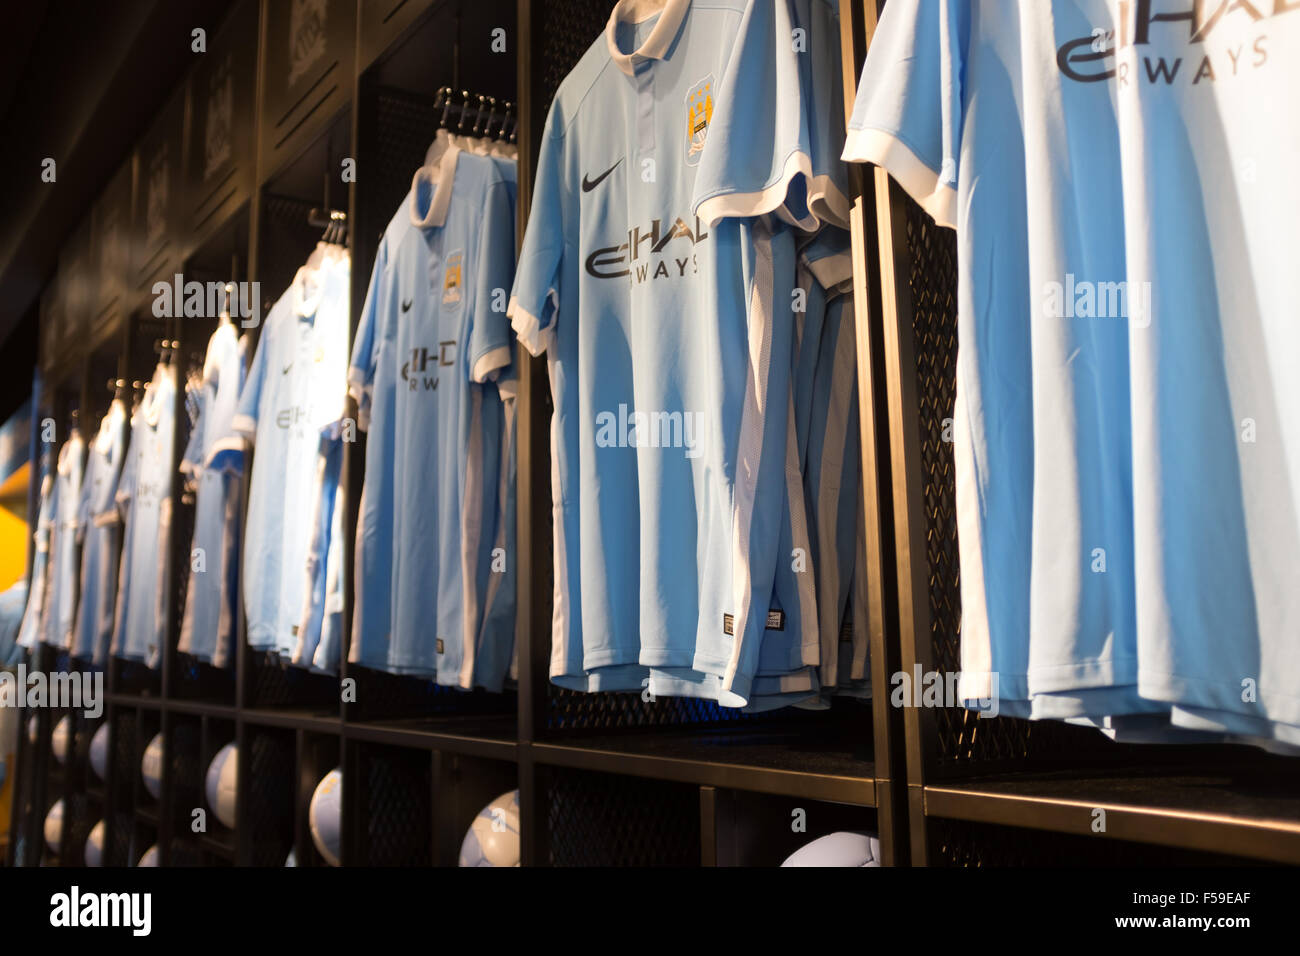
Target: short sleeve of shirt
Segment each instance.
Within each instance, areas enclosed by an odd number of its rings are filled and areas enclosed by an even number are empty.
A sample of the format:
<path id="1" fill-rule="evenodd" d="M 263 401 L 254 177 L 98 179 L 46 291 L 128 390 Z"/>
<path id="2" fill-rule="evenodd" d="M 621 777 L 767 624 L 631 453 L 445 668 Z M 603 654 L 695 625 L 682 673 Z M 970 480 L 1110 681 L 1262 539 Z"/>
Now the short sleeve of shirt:
<path id="1" fill-rule="evenodd" d="M 829 292 L 847 291 L 852 281 L 851 238 L 845 230 L 831 227 L 823 230 L 800 251 L 799 259 L 809 269 L 820 284 Z"/>
<path id="2" fill-rule="evenodd" d="M 221 362 L 224 353 L 218 348 L 213 347 L 215 339 L 222 333 L 218 330 L 210 341 L 206 352 L 202 374 L 203 383 L 216 386 L 219 381 Z"/>
<path id="3" fill-rule="evenodd" d="M 860 80 L 843 156 L 846 161 L 870 162 L 883 167 L 940 224 L 955 228 L 963 96 L 961 87 L 966 39 L 969 35 L 969 12 L 966 0 L 891 0 L 884 10 Z"/>
<path id="4" fill-rule="evenodd" d="M 255 441 L 262 395 L 267 379 L 268 354 L 272 347 L 273 327 L 268 323 L 263 332 L 241 391 L 235 415 L 231 423 L 231 428 L 237 435 L 246 439 L 251 443 Z"/>
<path id="5" fill-rule="evenodd" d="M 508 309 L 513 328 L 521 343 L 535 356 L 544 352 L 553 333 L 560 300 L 560 274 L 564 249 L 563 206 L 564 202 L 563 163 L 564 138 L 561 118 L 553 103 L 543 135 L 529 218 Z"/>
<path id="6" fill-rule="evenodd" d="M 833 3 L 823 0 L 776 0 L 748 4 L 732 53 L 720 83 L 709 126 L 707 142 L 696 180 L 693 205 L 700 218 L 713 225 L 723 218 L 775 214 L 790 223 L 812 232 L 825 223 L 848 227 L 847 172 L 839 154 L 843 133 L 838 14 Z M 754 149 L 754 143 L 772 144 L 770 149 Z"/>
<path id="7" fill-rule="evenodd" d="M 482 383 L 495 379 L 499 371 L 511 364 L 511 326 L 506 313 L 505 292 L 510 286 L 514 269 L 514 220 L 507 185 L 503 179 L 495 182 L 486 190 L 475 265 L 476 272 L 472 314 L 470 318 L 469 341 L 469 374 L 471 381 Z"/>

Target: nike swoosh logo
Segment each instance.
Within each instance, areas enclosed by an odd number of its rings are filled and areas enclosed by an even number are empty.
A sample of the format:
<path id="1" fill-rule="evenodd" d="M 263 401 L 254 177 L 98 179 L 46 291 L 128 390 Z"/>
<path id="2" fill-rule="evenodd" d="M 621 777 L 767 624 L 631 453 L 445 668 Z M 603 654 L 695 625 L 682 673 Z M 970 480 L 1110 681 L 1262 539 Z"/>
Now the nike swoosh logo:
<path id="1" fill-rule="evenodd" d="M 589 192 L 595 188 L 606 178 L 612 173 L 617 166 L 622 162 L 621 157 L 616 163 L 594 180 L 589 180 L 585 173 L 581 184 L 583 192 Z"/>
<path id="2" fill-rule="evenodd" d="M 401 305 L 401 311 L 404 313 L 408 311 L 411 307 L 413 303 L 413 300 L 405 300 Z"/>
<path id="3" fill-rule="evenodd" d="M 292 367 L 292 362 L 282 368 L 282 374 L 287 374 Z"/>

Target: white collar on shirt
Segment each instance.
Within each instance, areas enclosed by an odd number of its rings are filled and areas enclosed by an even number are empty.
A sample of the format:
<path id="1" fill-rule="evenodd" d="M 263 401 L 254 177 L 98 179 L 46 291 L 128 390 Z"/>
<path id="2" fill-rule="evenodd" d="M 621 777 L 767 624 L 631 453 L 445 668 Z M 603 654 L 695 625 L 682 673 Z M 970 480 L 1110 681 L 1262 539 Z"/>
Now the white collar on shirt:
<path id="1" fill-rule="evenodd" d="M 410 216 L 413 225 L 423 228 L 441 228 L 446 220 L 458 157 L 462 150 L 453 143 L 449 143 L 443 153 L 437 167 L 425 166 L 418 169 L 412 179 Z M 428 209 L 422 215 L 420 209 L 420 184 L 428 181 L 433 187 L 433 193 Z"/>
<path id="2" fill-rule="evenodd" d="M 155 427 L 160 419 L 162 402 L 160 396 L 161 386 L 166 376 L 170 374 L 170 369 L 160 362 L 156 367 L 153 379 L 147 387 L 138 412 L 142 420 L 150 427 Z"/>
<path id="3" fill-rule="evenodd" d="M 114 431 L 120 427 L 126 416 L 125 406 L 120 399 L 114 399 L 109 410 L 102 420 L 95 441 L 95 448 L 98 453 L 105 454 L 111 449 L 114 438 Z"/>
<path id="4" fill-rule="evenodd" d="M 607 23 L 605 34 L 612 61 L 626 74 L 631 76 L 639 62 L 649 59 L 663 59 L 676 35 L 689 7 L 690 0 L 619 0 Z M 620 22 L 641 23 L 656 15 L 660 17 L 640 48 L 630 53 L 624 53 L 617 44 L 617 28 Z"/>

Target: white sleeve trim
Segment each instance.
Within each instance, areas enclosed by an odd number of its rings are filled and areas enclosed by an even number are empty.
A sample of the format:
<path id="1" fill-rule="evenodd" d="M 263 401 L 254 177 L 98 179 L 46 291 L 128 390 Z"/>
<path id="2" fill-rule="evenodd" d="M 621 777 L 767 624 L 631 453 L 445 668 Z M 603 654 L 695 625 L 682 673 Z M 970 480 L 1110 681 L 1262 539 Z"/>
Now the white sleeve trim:
<path id="1" fill-rule="evenodd" d="M 852 267 L 852 255 L 848 249 L 843 252 L 807 261 L 807 265 L 814 277 L 823 288 L 829 291 L 837 291 L 841 285 L 847 282 L 851 284 L 853 272 Z"/>
<path id="2" fill-rule="evenodd" d="M 697 207 L 696 214 L 712 227 L 725 218 L 748 218 L 773 213 L 782 221 L 808 232 L 814 232 L 827 224 L 849 229 L 850 202 L 828 175 L 813 175 L 811 158 L 799 150 L 788 157 L 780 175 L 774 183 L 756 192 L 740 192 L 719 194 L 702 200 Z M 807 183 L 806 201 L 808 214 L 797 218 L 785 204 L 791 183 L 797 175 L 802 175 Z"/>
<path id="3" fill-rule="evenodd" d="M 471 380 L 480 383 L 486 382 L 491 374 L 501 368 L 508 366 L 510 362 L 510 350 L 507 344 L 490 350 L 482 355 L 475 363 L 471 371 Z"/>
<path id="4" fill-rule="evenodd" d="M 370 407 L 373 397 L 373 385 L 369 381 L 369 376 L 365 369 L 355 366 L 349 366 L 347 377 L 348 394 L 353 400 L 357 407 L 357 424 L 359 429 L 364 432 L 369 430 L 370 420 Z"/>
<path id="5" fill-rule="evenodd" d="M 516 399 L 517 395 L 517 379 L 513 377 L 500 379 L 497 384 L 499 395 L 503 401 L 508 401 Z"/>
<path id="6" fill-rule="evenodd" d="M 226 437 L 215 442 L 206 459 L 203 465 L 205 468 L 210 467 L 219 454 L 223 452 L 233 452 L 242 455 L 244 450 L 242 439 Z"/>
<path id="7" fill-rule="evenodd" d="M 231 426 L 233 430 L 241 435 L 251 444 L 255 444 L 255 439 L 257 427 L 257 423 L 252 417 L 245 414 L 240 414 L 235 416 L 232 420 Z"/>
<path id="8" fill-rule="evenodd" d="M 810 210 L 817 218 L 821 224 L 830 224 L 845 229 L 850 228 L 850 204 L 848 199 L 828 175 L 808 176 L 808 205 Z"/>
<path id="9" fill-rule="evenodd" d="M 365 370 L 354 365 L 348 368 L 347 378 L 348 394 L 356 401 L 360 403 L 364 394 L 372 389 L 367 380 L 367 374 Z"/>
<path id="10" fill-rule="evenodd" d="M 540 319 L 522 307 L 516 296 L 511 296 L 506 313 L 511 319 L 512 327 L 522 345 L 534 356 L 539 356 L 545 351 L 549 343 L 550 337 L 541 327 Z"/>
<path id="11" fill-rule="evenodd" d="M 850 129 L 842 157 L 846 161 L 871 163 L 885 168 L 913 199 L 942 226 L 956 229 L 957 194 L 955 189 L 948 185 L 940 183 L 938 174 L 918 158 L 912 149 L 895 136 L 878 129 Z"/>
<path id="12" fill-rule="evenodd" d="M 725 218 L 744 218 L 760 216 L 775 211 L 784 220 L 809 231 L 814 231 L 816 227 L 815 216 L 797 220 L 783 209 L 791 181 L 800 173 L 811 174 L 811 162 L 808 156 L 801 152 L 794 152 L 788 157 L 778 178 L 772 184 L 754 192 L 731 192 L 708 197 L 699 202 L 695 214 L 712 228 Z"/>

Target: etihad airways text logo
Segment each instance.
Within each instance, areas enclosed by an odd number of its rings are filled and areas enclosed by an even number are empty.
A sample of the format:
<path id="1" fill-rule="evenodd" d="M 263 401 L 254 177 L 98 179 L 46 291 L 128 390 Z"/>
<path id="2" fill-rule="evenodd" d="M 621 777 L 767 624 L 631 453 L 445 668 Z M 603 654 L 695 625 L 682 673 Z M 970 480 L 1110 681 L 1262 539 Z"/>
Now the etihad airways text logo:
<path id="1" fill-rule="evenodd" d="M 665 231 L 662 218 L 653 219 L 648 229 L 636 226 L 629 230 L 624 243 L 595 250 L 586 258 L 585 267 L 588 274 L 596 278 L 612 278 L 629 277 L 633 283 L 638 284 L 663 278 L 678 278 L 698 273 L 695 247 L 709 236 L 699 218 L 694 217 L 694 229 L 678 216 Z"/>
<path id="2" fill-rule="evenodd" d="M 407 383 L 408 391 L 432 391 L 437 389 L 439 380 L 435 370 L 439 367 L 448 367 L 454 365 L 456 340 L 446 340 L 439 343 L 439 347 L 434 353 L 423 347 L 411 348 L 409 360 L 402 365 L 400 372 L 402 380 Z M 426 374 L 432 366 L 435 372 L 432 376 Z"/>
<path id="3" fill-rule="evenodd" d="M 1228 44 L 1217 50 L 1203 44 L 1224 34 L 1223 26 L 1258 23 L 1284 13 L 1300 11 L 1300 0 L 1117 0 L 1114 30 L 1098 28 L 1087 35 L 1066 42 L 1057 50 L 1057 66 L 1065 77 L 1076 82 L 1098 82 L 1113 78 L 1122 86 L 1133 80 L 1173 85 L 1183 65 L 1182 56 L 1137 56 L 1153 43 L 1177 41 L 1180 37 L 1200 59 L 1181 73 L 1191 85 L 1214 82 L 1221 76 L 1235 76 L 1243 66 L 1258 68 L 1267 61 L 1267 35 L 1261 33 L 1248 42 L 1230 29 L 1225 37 Z"/>
<path id="4" fill-rule="evenodd" d="M 298 434 L 305 434 L 305 424 L 308 420 L 310 415 L 310 409 L 303 406 L 291 405 L 278 411 L 275 416 L 275 423 L 280 429 L 293 430 Z"/>

